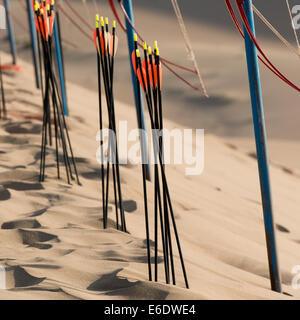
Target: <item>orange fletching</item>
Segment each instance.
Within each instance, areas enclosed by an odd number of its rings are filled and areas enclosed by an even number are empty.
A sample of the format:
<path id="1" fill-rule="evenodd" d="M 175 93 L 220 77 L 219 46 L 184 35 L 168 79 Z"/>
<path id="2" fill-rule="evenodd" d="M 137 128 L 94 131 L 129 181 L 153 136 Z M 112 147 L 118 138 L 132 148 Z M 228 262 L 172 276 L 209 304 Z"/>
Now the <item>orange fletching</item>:
<path id="1" fill-rule="evenodd" d="M 160 87 L 160 91 L 162 87 L 162 68 L 160 63 L 159 65 L 159 73 Z"/>
<path id="2" fill-rule="evenodd" d="M 133 50 L 131 56 L 133 68 L 135 72 L 136 73 L 137 73 L 136 66 L 136 54 L 135 50 Z"/>
<path id="3" fill-rule="evenodd" d="M 49 20 L 50 36 L 51 34 L 52 36 L 53 30 L 55 15 L 53 10 L 51 13 L 51 17 L 50 15 Z"/>
<path id="4" fill-rule="evenodd" d="M 95 47 L 98 52 L 97 38 L 97 29 L 95 29 L 93 34 L 94 42 Z"/>
<path id="5" fill-rule="evenodd" d="M 45 39 L 48 40 L 48 24 L 46 11 L 43 15 L 44 32 Z"/>
<path id="6" fill-rule="evenodd" d="M 101 49 L 102 55 L 104 55 L 105 49 L 105 42 L 102 30 L 100 33 L 100 37 Z"/>
<path id="7" fill-rule="evenodd" d="M 148 67 L 149 81 L 152 87 L 153 87 L 153 78 L 152 73 L 151 64 L 149 60 L 147 60 Z M 142 65 L 143 73 L 145 74 L 144 78 L 145 76 L 145 79 L 147 79 L 146 66 L 146 60 L 144 59 L 142 63 Z"/>
<path id="8" fill-rule="evenodd" d="M 152 87 L 154 90 L 154 86 L 153 79 L 152 70 L 150 62 L 149 61 L 148 66 L 149 80 Z"/>
<path id="9" fill-rule="evenodd" d="M 153 67 L 154 81 L 154 87 L 157 88 L 157 69 L 155 64 L 153 61 L 152 65 Z"/>
<path id="10" fill-rule="evenodd" d="M 137 76 L 141 86 L 144 91 L 147 91 L 147 77 L 145 69 L 142 66 L 142 74 L 140 68 L 137 69 Z M 145 83 L 146 89 L 144 86 Z"/>
<path id="11" fill-rule="evenodd" d="M 38 21 L 38 18 L 35 18 L 35 22 L 36 26 L 38 32 L 41 33 Z"/>
<path id="12" fill-rule="evenodd" d="M 45 33 L 43 20 L 41 16 L 39 16 L 38 19 L 38 27 L 40 31 L 40 34 L 41 32 L 43 38 L 45 39 Z"/>

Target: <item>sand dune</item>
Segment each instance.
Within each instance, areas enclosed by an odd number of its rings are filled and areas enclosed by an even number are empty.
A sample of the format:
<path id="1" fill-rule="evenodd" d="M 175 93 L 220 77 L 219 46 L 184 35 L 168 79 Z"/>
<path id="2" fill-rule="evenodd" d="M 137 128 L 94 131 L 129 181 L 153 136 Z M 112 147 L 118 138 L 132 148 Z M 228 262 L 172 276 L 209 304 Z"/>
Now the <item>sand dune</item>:
<path id="1" fill-rule="evenodd" d="M 201 176 L 187 177 L 182 166 L 169 165 L 167 171 L 190 282 L 191 290 L 185 289 L 176 252 L 176 273 L 178 282 L 176 287 L 163 284 L 163 266 L 160 262 L 160 283 L 148 282 L 140 167 L 131 165 L 121 167 L 121 173 L 129 234 L 115 230 L 113 211 L 113 202 L 110 202 L 109 226 L 108 230 L 102 230 L 100 184 L 100 169 L 95 157 L 97 146 L 97 94 L 74 84 L 68 83 L 71 115 L 68 121 L 82 186 L 67 185 L 65 178 L 57 181 L 54 152 L 47 157 L 46 182 L 38 183 L 41 116 L 42 109 L 40 93 L 33 87 L 32 66 L 20 60 L 23 72 L 4 74 L 9 119 L 1 122 L 0 133 L 1 152 L 0 159 L 0 236 L 1 242 L 0 263 L 5 269 L 7 290 L 0 290 L 0 299 L 281 299 L 300 298 L 300 292 L 291 288 L 292 268 L 300 263 L 300 217 L 299 212 L 300 202 L 297 192 L 299 184 L 299 175 L 285 167 L 273 165 L 271 169 L 278 236 L 279 254 L 282 270 L 284 294 L 280 295 L 270 291 L 256 159 L 230 142 L 210 135 L 205 136 L 205 170 Z M 116 108 L 117 120 L 128 120 L 130 129 L 136 127 L 135 109 L 118 101 Z M 166 121 L 165 126 L 169 128 L 178 127 L 172 121 Z M 150 212 L 153 208 L 153 197 L 149 197 Z M 3 60 L 8 61 L 8 56 L 2 53 Z M 149 191 L 153 188 L 149 183 Z"/>

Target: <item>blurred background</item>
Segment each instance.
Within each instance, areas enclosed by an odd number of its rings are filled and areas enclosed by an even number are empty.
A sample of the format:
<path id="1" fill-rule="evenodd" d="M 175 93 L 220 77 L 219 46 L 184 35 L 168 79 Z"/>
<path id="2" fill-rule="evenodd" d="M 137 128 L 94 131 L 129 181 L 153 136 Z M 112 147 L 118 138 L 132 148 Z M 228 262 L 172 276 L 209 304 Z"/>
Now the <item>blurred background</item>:
<path id="1" fill-rule="evenodd" d="M 249 153 L 255 150 L 253 135 L 251 109 L 243 40 L 235 28 L 227 11 L 223 0 L 178 0 L 179 4 L 210 98 L 205 99 L 165 69 L 163 74 L 164 113 L 166 117 L 187 127 L 204 128 L 207 134 L 214 134 L 226 139 L 233 145 Z M 265 67 L 261 66 L 263 94 L 271 161 L 296 170 L 300 170 L 300 125 L 300 112 L 299 93 L 293 90 L 272 75 Z M 192 63 L 188 59 L 181 32 L 170 0 L 133 0 L 136 27 L 150 46 L 154 40 L 158 41 L 162 56 L 182 65 L 192 68 Z M 92 90 L 97 90 L 95 49 L 91 40 L 74 26 L 74 20 L 87 33 L 92 37 L 92 32 L 74 15 L 64 1 L 57 1 L 72 19 L 73 23 L 63 12 L 60 11 L 67 80 L 79 84 Z M 291 53 L 273 34 L 266 26 L 257 19 L 257 36 L 263 48 L 281 71 L 297 84 L 300 84 L 299 68 L 300 64 L 299 58 Z M 134 106 L 126 36 L 118 27 L 119 46 L 116 61 L 115 98 Z M 262 0 L 253 0 L 254 4 L 283 36 L 297 48 L 285 0 L 268 1 Z M 25 9 L 25 0 L 11 0 L 13 24 L 17 41 L 19 57 L 31 62 L 31 56 L 27 16 Z M 96 13 L 109 17 L 110 21 L 114 18 L 107 0 L 86 0 L 87 7 L 79 0 L 69 0 L 74 8 L 89 25 L 94 27 L 94 17 Z M 6 32 L 1 30 L 1 50 L 9 51 Z M 198 85 L 196 76 L 179 70 L 180 75 L 194 84 Z M 291 7 L 300 3 L 296 0 L 290 0 Z M 119 13 L 124 21 L 122 13 L 116 1 L 115 2 Z M 92 106 L 82 106 L 83 110 Z"/>

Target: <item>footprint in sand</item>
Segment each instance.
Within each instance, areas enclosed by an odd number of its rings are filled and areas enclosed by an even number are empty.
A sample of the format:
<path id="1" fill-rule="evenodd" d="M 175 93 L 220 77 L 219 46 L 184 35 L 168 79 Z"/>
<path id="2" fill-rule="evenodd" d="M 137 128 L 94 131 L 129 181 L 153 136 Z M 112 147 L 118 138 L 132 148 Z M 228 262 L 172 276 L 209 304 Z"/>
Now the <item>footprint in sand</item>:
<path id="1" fill-rule="evenodd" d="M 85 172 L 81 172 L 80 175 L 84 178 L 90 180 L 96 180 L 101 179 L 102 175 L 101 173 L 101 169 L 99 168 L 91 168 L 92 171 Z M 106 169 L 104 172 L 104 176 L 106 176 Z"/>
<path id="2" fill-rule="evenodd" d="M 44 243 L 50 241 L 57 243 L 60 242 L 59 238 L 55 235 L 44 232 L 38 231 L 33 231 L 20 229 L 17 231 L 21 234 L 23 244 L 43 250 L 52 248 L 52 245 L 48 243 Z"/>
<path id="3" fill-rule="evenodd" d="M 11 136 L 1 136 L 0 139 L 0 143 L 5 144 L 22 145 L 28 144 L 29 143 L 29 139 L 28 138 L 24 138 Z"/>
<path id="4" fill-rule="evenodd" d="M 30 213 L 29 217 L 36 217 L 41 215 L 45 213 L 49 208 L 50 207 L 46 207 L 35 211 L 31 213 Z"/>
<path id="5" fill-rule="evenodd" d="M 87 287 L 87 290 L 96 291 L 108 291 L 129 288 L 137 285 L 140 281 L 133 282 L 129 282 L 127 279 L 117 275 L 120 271 L 124 270 L 120 268 L 113 272 L 102 276 L 97 280 L 91 284 Z"/>
<path id="6" fill-rule="evenodd" d="M 286 228 L 283 226 L 279 224 L 276 224 L 276 227 L 278 231 L 285 233 L 290 233 L 290 231 Z"/>
<path id="7" fill-rule="evenodd" d="M 127 200 L 123 202 L 123 206 L 125 211 L 131 213 L 137 210 L 137 205 L 136 201 L 132 200 Z"/>
<path id="8" fill-rule="evenodd" d="M 32 229 L 35 228 L 40 228 L 41 226 L 41 224 L 35 219 L 24 219 L 22 220 L 16 220 L 5 222 L 2 224 L 1 229 L 11 229 L 28 228 Z"/>
<path id="9" fill-rule="evenodd" d="M 162 287 L 160 289 L 157 285 L 153 291 L 153 284 L 149 283 L 145 283 L 139 280 L 135 281 L 129 281 L 124 277 L 117 275 L 124 269 L 120 268 L 110 273 L 103 275 L 87 287 L 87 290 L 95 291 L 100 292 L 106 292 L 105 294 L 108 296 L 117 296 L 121 295 L 128 299 L 140 299 L 142 296 L 144 299 L 159 300 L 164 300 L 168 297 L 169 292 Z"/>
<path id="10" fill-rule="evenodd" d="M 39 190 L 43 190 L 44 188 L 42 184 L 40 183 L 29 183 L 17 181 L 9 181 L 11 182 L 7 182 L 3 183 L 3 187 L 7 189 L 11 189 L 17 191 L 22 191 Z"/>
<path id="11" fill-rule="evenodd" d="M 5 267 L 5 288 L 8 289 L 18 288 L 25 287 L 29 287 L 34 286 L 42 282 L 46 279 L 45 277 L 41 278 L 35 277 L 31 275 L 23 268 L 19 266 L 9 266 Z"/>
<path id="12" fill-rule="evenodd" d="M 6 189 L 2 186 L 0 186 L 0 201 L 5 201 L 10 199 L 11 198 L 11 194 L 10 194 L 9 190 Z"/>
<path id="13" fill-rule="evenodd" d="M 0 173 L 0 181 L 1 183 L 5 183 L 9 181 L 13 181 L 17 180 L 22 181 L 37 181 L 39 174 L 37 171 L 33 171 L 27 170 L 18 169 L 13 171 L 11 170 Z"/>
<path id="14" fill-rule="evenodd" d="M 9 123 L 4 126 L 5 131 L 11 134 L 40 134 L 41 130 L 41 124 L 35 124 L 31 122 L 27 121 L 19 122 Z"/>

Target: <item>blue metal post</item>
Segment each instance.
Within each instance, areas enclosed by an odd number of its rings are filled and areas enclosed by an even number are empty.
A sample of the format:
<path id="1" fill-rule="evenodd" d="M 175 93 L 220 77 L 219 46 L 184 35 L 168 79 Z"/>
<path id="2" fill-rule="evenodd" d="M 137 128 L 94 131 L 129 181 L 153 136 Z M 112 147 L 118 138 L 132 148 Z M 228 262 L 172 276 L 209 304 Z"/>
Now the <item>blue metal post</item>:
<path id="1" fill-rule="evenodd" d="M 271 287 L 273 291 L 281 292 L 281 283 L 279 266 L 277 254 L 274 223 L 272 209 L 271 191 L 270 184 L 268 160 L 267 144 L 262 95 L 257 50 L 245 27 L 244 26 L 246 52 L 247 58 L 248 72 L 251 96 L 252 108 L 256 145 L 260 181 L 263 209 L 265 229 L 270 275 Z M 252 6 L 252 0 L 245 0 L 244 5 L 244 9 L 253 32 L 255 35 L 255 27 Z"/>
<path id="2" fill-rule="evenodd" d="M 65 86 L 65 79 L 63 69 L 62 57 L 61 52 L 62 48 L 60 46 L 59 36 L 57 20 L 55 17 L 54 21 L 54 25 L 53 30 L 55 42 L 56 55 L 57 63 L 59 74 L 60 85 L 61 89 L 63 106 L 65 115 L 68 116 L 69 112 L 68 111 L 67 100 Z"/>
<path id="3" fill-rule="evenodd" d="M 16 65 L 16 59 L 17 61 L 16 54 L 16 45 L 14 36 L 13 29 L 11 22 L 10 15 L 10 9 L 9 0 L 4 0 L 4 4 L 6 13 L 6 22 L 8 30 L 9 39 L 12 58 L 12 64 L 15 65 Z"/>
<path id="4" fill-rule="evenodd" d="M 141 96 L 141 100 L 142 104 L 141 106 L 142 114 L 139 118 L 138 98 L 138 94 L 136 86 L 137 81 L 131 59 L 132 51 L 135 49 L 134 44 L 134 31 L 129 23 L 125 17 L 126 23 L 127 35 L 129 54 L 129 58 L 131 66 L 131 71 L 135 102 L 138 122 L 141 117 L 142 121 L 141 127 L 146 133 L 146 128 L 143 103 L 143 99 Z M 146 176 L 147 180 L 151 181 L 151 169 L 150 165 L 147 138 L 146 134 L 143 134 L 141 138 L 142 139 L 141 144 L 143 144 L 145 152 L 145 158 L 146 159 L 142 160 L 147 162 L 147 169 Z M 123 4 L 129 18 L 134 26 L 133 8 L 131 0 L 123 0 Z M 142 96 L 142 90 L 140 90 L 141 94 Z"/>
<path id="5" fill-rule="evenodd" d="M 31 39 L 32 53 L 34 66 L 36 82 L 36 87 L 40 89 L 40 81 L 41 77 L 40 76 L 40 72 L 38 62 L 38 56 L 37 37 L 35 23 L 32 5 L 32 1 L 31 0 L 27 0 L 27 7 L 29 23 L 30 33 Z"/>

